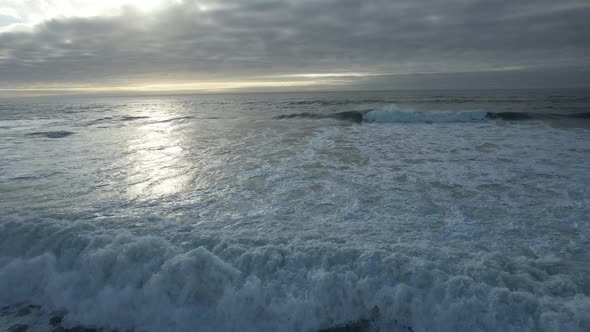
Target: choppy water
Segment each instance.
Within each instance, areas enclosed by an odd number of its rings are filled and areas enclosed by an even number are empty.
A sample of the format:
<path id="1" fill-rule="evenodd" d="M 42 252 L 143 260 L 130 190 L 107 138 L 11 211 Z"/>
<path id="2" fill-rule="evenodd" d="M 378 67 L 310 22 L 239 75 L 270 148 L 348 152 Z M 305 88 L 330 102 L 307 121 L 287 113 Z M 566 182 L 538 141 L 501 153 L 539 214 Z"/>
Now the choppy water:
<path id="1" fill-rule="evenodd" d="M 0 302 L 5 313 L 22 304 L 39 305 L 43 313 L 61 312 L 65 325 L 142 331 L 314 331 L 344 327 L 360 330 L 401 331 L 590 331 L 590 163 L 590 91 L 546 90 L 542 91 L 474 91 L 325 93 L 0 100 Z"/>

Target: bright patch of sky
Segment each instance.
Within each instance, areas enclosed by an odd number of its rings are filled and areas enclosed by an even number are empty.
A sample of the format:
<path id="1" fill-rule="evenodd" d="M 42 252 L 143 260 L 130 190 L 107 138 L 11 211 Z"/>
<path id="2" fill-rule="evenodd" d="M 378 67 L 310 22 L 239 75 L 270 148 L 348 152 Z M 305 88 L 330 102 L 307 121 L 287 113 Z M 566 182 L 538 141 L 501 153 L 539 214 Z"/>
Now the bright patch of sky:
<path id="1" fill-rule="evenodd" d="M 0 0 L 0 28 L 5 28 L 8 26 L 16 24 L 25 25 L 34 24 L 49 19 L 59 17 L 87 17 L 103 15 L 115 15 L 119 13 L 123 7 L 131 7 L 143 11 L 148 11 L 156 9 L 167 3 L 178 2 L 174 0 L 72 0 Z"/>

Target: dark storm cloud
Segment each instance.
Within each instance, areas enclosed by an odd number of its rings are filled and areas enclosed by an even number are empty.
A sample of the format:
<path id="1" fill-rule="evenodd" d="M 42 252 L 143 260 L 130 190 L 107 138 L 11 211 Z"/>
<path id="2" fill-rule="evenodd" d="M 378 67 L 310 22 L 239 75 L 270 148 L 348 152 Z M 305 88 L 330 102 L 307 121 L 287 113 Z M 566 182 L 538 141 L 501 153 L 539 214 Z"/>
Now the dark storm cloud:
<path id="1" fill-rule="evenodd" d="M 590 68 L 590 3 L 586 1 L 553 1 L 541 0 L 519 1 L 454 0 L 444 1 L 339 0 L 317 1 L 235 1 L 186 1 L 170 5 L 158 12 L 148 15 L 129 9 L 114 17 L 56 19 L 37 25 L 32 32 L 8 32 L 0 34 L 0 87 L 62 83 L 122 84 L 150 80 L 230 80 L 280 74 L 343 72 L 395 73 L 470 72 L 506 70 L 569 72 Z M 201 10 L 204 4 L 210 6 L 210 10 Z"/>

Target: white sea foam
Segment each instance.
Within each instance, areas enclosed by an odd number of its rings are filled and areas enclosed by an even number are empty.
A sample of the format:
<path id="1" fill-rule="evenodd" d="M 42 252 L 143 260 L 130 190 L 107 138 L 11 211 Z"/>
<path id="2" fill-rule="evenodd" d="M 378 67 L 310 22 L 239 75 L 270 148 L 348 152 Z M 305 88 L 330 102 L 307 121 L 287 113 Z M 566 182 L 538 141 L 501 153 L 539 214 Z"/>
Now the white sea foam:
<path id="1" fill-rule="evenodd" d="M 486 118 L 487 112 L 483 111 L 423 111 L 403 110 L 395 105 L 390 105 L 386 108 L 381 110 L 374 110 L 364 113 L 363 120 L 370 122 L 395 123 L 443 123 L 466 122 L 482 121 Z"/>
<path id="2" fill-rule="evenodd" d="M 472 329 L 515 331 L 553 330 L 584 331 L 590 322 L 590 298 L 580 294 L 576 285 L 565 275 L 547 273 L 541 265 L 552 263 L 539 258 L 517 257 L 513 259 L 495 254 L 480 254 L 464 260 L 462 266 L 453 269 L 444 258 L 439 263 L 400 253 L 407 249 L 400 246 L 399 252 L 369 251 L 318 242 L 296 245 L 263 245 L 252 247 L 246 243 L 219 243 L 211 249 L 218 255 L 199 245 L 199 238 L 194 238 L 196 249 L 182 248 L 158 236 L 138 236 L 126 231 L 104 230 L 84 221 L 34 220 L 12 216 L 0 223 L 3 258 L 0 262 L 0 302 L 4 305 L 33 302 L 48 310 L 66 310 L 65 324 L 151 331 L 192 331 L 197 327 L 202 331 L 236 330 L 253 331 L 312 331 L 365 318 L 373 318 L 382 330 L 403 331 L 406 325 L 417 331 L 448 331 Z M 424 243 L 414 243 L 415 249 L 431 251 Z M 510 265 L 514 272 L 504 271 Z"/>

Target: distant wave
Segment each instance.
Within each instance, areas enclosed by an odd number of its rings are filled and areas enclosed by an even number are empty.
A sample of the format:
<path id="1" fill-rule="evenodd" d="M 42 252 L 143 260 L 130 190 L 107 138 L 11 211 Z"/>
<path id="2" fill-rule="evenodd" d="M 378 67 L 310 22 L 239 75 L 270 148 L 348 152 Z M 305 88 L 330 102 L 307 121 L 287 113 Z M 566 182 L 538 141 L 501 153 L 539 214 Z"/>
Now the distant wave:
<path id="1" fill-rule="evenodd" d="M 288 101 L 282 104 L 289 106 L 304 106 L 308 105 L 327 106 L 355 105 L 369 104 L 382 103 L 386 103 L 390 102 L 389 100 L 379 99 L 371 99 L 351 100 L 345 99 L 343 100 L 302 100 Z"/>
<path id="2" fill-rule="evenodd" d="M 121 116 L 113 116 L 115 117 L 108 116 L 92 120 L 86 123 L 84 126 L 91 126 L 95 125 L 108 123 L 125 122 L 132 121 L 149 119 L 151 117 L 145 116 L 136 116 L 125 115 Z"/>
<path id="3" fill-rule="evenodd" d="M 35 132 L 27 134 L 27 136 L 38 137 L 43 137 L 55 139 L 56 138 L 61 138 L 69 136 L 75 134 L 75 132 L 65 131 L 47 131 L 45 132 Z"/>
<path id="4" fill-rule="evenodd" d="M 522 112 L 498 112 L 496 113 L 492 112 L 488 112 L 487 117 L 493 119 L 514 120 L 525 120 L 532 119 L 533 117 L 530 113 Z"/>
<path id="5" fill-rule="evenodd" d="M 84 126 L 90 126 L 102 124 L 117 123 L 132 121 L 140 120 L 153 119 L 153 121 L 147 122 L 152 124 L 159 123 L 165 123 L 177 121 L 182 121 L 192 119 L 196 117 L 192 116 L 185 116 L 175 117 L 164 119 L 154 119 L 148 116 L 135 116 L 125 115 L 123 116 L 117 116 L 113 117 L 109 116 L 100 118 L 87 122 Z"/>
<path id="6" fill-rule="evenodd" d="M 124 116 L 122 117 L 121 117 L 120 121 L 131 121 L 145 119 L 151 118 L 147 116 Z"/>
<path id="7" fill-rule="evenodd" d="M 484 103 L 499 104 L 525 104 L 529 103 L 533 100 L 548 103 L 561 103 L 565 102 L 572 103 L 585 103 L 590 102 L 590 97 L 578 97 L 561 95 L 550 96 L 546 96 L 542 98 L 536 97 L 517 95 L 498 97 L 500 96 L 459 96 L 439 95 L 429 96 L 418 95 L 414 96 L 403 96 L 403 103 L 426 103 L 445 104 L 449 105 L 456 104 Z M 281 104 L 285 106 L 306 106 L 310 105 L 317 106 L 332 106 L 353 105 L 376 104 L 389 104 L 401 101 L 399 98 L 365 98 L 363 99 L 322 99 L 300 100 L 287 100 Z"/>
<path id="8" fill-rule="evenodd" d="M 364 113 L 360 111 L 348 111 L 344 112 L 341 112 L 324 114 L 320 113 L 307 112 L 282 115 L 275 117 L 275 119 L 291 119 L 296 118 L 319 119 L 330 119 L 345 120 L 359 123 L 363 121 L 364 117 Z"/>
<path id="9" fill-rule="evenodd" d="M 555 113 L 544 113 L 522 112 L 488 112 L 487 117 L 492 119 L 513 120 L 526 120 L 537 119 L 541 120 L 546 119 L 546 120 L 557 119 L 590 119 L 590 112 L 568 113 L 559 114 Z"/>
<path id="10" fill-rule="evenodd" d="M 389 123 L 447 123 L 480 122 L 489 119 L 497 119 L 507 121 L 534 120 L 569 119 L 590 119 L 590 112 L 572 113 L 563 114 L 547 113 L 519 112 L 491 112 L 479 110 L 439 111 L 425 111 L 403 110 L 394 105 L 391 105 L 387 108 L 378 110 L 356 111 L 350 111 L 331 113 L 323 113 L 307 112 L 287 114 L 274 117 L 274 119 L 332 119 L 348 121 L 359 123 L 364 122 Z"/>
<path id="11" fill-rule="evenodd" d="M 583 112 L 579 113 L 574 113 L 569 115 L 568 117 L 573 118 L 577 118 L 590 119 L 590 112 Z"/>
<path id="12" fill-rule="evenodd" d="M 165 123 L 177 121 L 182 121 L 191 119 L 195 118 L 192 116 L 182 116 L 180 117 L 175 117 L 161 120 L 152 122 L 153 123 Z"/>

